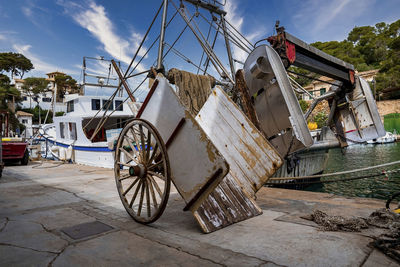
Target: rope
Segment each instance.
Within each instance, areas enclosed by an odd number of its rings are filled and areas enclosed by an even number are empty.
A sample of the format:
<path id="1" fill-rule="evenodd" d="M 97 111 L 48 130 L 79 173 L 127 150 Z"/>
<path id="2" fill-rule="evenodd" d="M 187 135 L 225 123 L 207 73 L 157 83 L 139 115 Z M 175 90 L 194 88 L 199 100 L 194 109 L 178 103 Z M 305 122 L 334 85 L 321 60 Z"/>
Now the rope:
<path id="1" fill-rule="evenodd" d="M 65 163 L 63 160 L 61 163 L 55 164 L 57 163 L 47 162 L 48 163 L 52 164 L 50 165 L 55 165 L 53 166 L 49 166 L 39 167 L 43 165 L 44 161 L 43 160 L 40 164 L 36 164 L 38 165 L 32 167 L 32 169 L 35 168 L 40 169 L 55 168 L 65 164 Z"/>
<path id="2" fill-rule="evenodd" d="M 330 180 L 326 180 L 320 181 L 322 180 L 314 181 L 310 181 L 291 183 L 270 183 L 268 182 L 264 185 L 298 185 L 313 184 L 328 183 L 343 182 L 348 181 L 361 179 L 372 178 L 380 176 L 386 176 L 389 172 L 392 173 L 396 173 L 400 172 L 400 169 L 392 171 L 382 171 L 381 173 L 377 174 L 371 174 L 362 176 L 358 176 L 345 178 L 335 179 Z M 314 177 L 318 177 L 320 176 L 316 176 Z M 295 180 L 297 179 L 292 179 Z"/>
<path id="3" fill-rule="evenodd" d="M 325 174 L 317 175 L 304 176 L 296 177 L 290 177 L 274 178 L 270 178 L 269 181 L 275 181 L 294 180 L 305 179 L 321 177 L 328 177 L 340 175 L 353 173 L 363 171 L 379 168 L 393 165 L 400 164 L 400 161 L 393 161 L 395 162 L 391 162 L 383 164 L 367 167 L 353 170 L 345 171 L 338 172 Z M 393 171 L 387 171 L 384 173 L 388 173 Z"/>

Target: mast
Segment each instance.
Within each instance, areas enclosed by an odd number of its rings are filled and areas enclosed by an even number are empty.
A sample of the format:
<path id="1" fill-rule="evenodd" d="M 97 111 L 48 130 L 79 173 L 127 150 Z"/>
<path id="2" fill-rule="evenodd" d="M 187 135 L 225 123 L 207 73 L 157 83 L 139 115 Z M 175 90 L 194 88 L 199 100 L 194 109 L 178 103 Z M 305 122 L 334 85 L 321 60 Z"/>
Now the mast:
<path id="1" fill-rule="evenodd" d="M 164 45 L 164 41 L 166 24 L 167 10 L 168 4 L 168 0 L 163 0 L 163 11 L 161 27 L 160 37 L 158 54 L 157 67 L 157 71 L 161 70 L 162 64 L 163 51 Z"/>

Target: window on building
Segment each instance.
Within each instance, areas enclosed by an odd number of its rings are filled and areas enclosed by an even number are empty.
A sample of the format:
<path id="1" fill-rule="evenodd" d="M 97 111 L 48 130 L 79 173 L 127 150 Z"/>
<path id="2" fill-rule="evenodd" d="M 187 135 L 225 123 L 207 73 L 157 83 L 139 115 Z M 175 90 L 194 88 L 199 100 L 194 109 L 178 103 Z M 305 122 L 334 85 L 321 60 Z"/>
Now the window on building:
<path id="1" fill-rule="evenodd" d="M 111 101 L 103 99 L 102 101 L 103 107 L 103 108 L 101 109 L 106 110 L 106 109 L 108 106 L 108 110 L 113 110 L 113 101 Z"/>
<path id="2" fill-rule="evenodd" d="M 64 123 L 60 122 L 60 136 L 61 138 L 65 138 L 65 134 Z"/>
<path id="3" fill-rule="evenodd" d="M 41 101 L 46 102 L 51 102 L 51 98 L 47 97 L 45 97 L 41 99 L 43 100 Z"/>
<path id="4" fill-rule="evenodd" d="M 74 110 L 74 100 L 70 100 L 72 101 L 67 102 L 67 112 L 73 112 Z"/>
<path id="5" fill-rule="evenodd" d="M 119 111 L 123 111 L 123 101 L 119 100 L 115 100 L 115 110 Z"/>
<path id="6" fill-rule="evenodd" d="M 26 119 L 22 119 L 22 123 L 25 124 L 29 123 L 28 122 L 28 120 Z"/>
<path id="7" fill-rule="evenodd" d="M 92 110 L 100 110 L 100 99 L 93 99 L 91 100 L 92 106 Z"/>
<path id="8" fill-rule="evenodd" d="M 320 95 L 322 95 L 326 93 L 326 88 L 320 88 Z"/>

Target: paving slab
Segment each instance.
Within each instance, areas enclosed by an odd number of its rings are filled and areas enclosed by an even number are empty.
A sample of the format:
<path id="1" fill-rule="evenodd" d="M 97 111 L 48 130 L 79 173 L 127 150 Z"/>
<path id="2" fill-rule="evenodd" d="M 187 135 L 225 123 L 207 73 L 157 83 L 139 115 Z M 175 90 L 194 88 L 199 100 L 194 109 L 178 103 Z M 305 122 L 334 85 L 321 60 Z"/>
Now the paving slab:
<path id="1" fill-rule="evenodd" d="M 41 266 L 47 266 L 56 256 L 56 254 L 46 252 L 42 252 L 36 251 L 29 249 L 17 247 L 2 245 L 0 245 L 0 266 L 18 266 L 22 267 Z"/>
<path id="2" fill-rule="evenodd" d="M 98 266 L 121 265 L 157 265 L 170 266 L 181 265 L 206 266 L 216 264 L 231 266 L 357 266 L 381 262 L 388 266 L 397 266 L 394 262 L 368 245 L 372 239 L 362 233 L 325 232 L 319 231 L 314 223 L 302 219 L 301 215 L 310 213 L 317 208 L 332 215 L 353 216 L 368 216 L 373 210 L 384 206 L 384 201 L 378 200 L 343 197 L 327 194 L 281 189 L 263 188 L 257 195 L 257 203 L 262 207 L 264 214 L 207 235 L 202 234 L 193 216 L 188 212 L 181 211 L 185 204 L 176 191 L 172 190 L 167 207 L 162 217 L 153 224 L 145 226 L 134 222 L 125 211 L 118 196 L 112 170 L 77 165 L 65 164 L 54 168 L 32 169 L 32 166 L 7 166 L 0 184 L 0 243 L 9 242 L 11 246 L 29 248 L 25 252 L 14 251 L 17 256 L 24 252 L 35 261 L 38 256 L 34 250 L 58 252 L 68 244 L 60 237 L 67 238 L 59 232 L 62 228 L 99 220 L 113 227 L 113 231 L 73 241 L 55 260 L 54 265 L 65 266 L 94 265 Z M 4 258 L 0 253 L 0 261 Z M 26 261 L 21 259 L 21 265 Z M 48 264 L 36 264 L 44 266 Z"/>
<path id="3" fill-rule="evenodd" d="M 18 215 L 10 217 L 11 220 L 22 221 L 27 221 L 39 223 L 45 226 L 46 229 L 50 230 L 54 230 L 79 224 L 89 222 L 95 221 L 96 219 L 90 216 L 86 215 L 71 208 L 58 208 L 52 209 L 42 211 L 38 211 L 25 214 Z"/>
<path id="4" fill-rule="evenodd" d="M 400 266 L 400 264 L 395 263 L 394 261 L 380 251 L 376 249 L 374 249 L 366 261 L 362 266 L 365 267 L 374 267 L 379 266 L 392 267 L 396 267 Z"/>
<path id="5" fill-rule="evenodd" d="M 67 248 L 53 263 L 54 266 L 145 266 L 219 266 L 211 261 L 194 256 L 180 251 L 180 250 L 162 245 L 158 243 L 148 240 L 126 231 L 119 231 L 73 245 Z"/>
<path id="6" fill-rule="evenodd" d="M 9 221 L 4 229 L 0 233 L 0 244 L 7 244 L 24 248 L 27 248 L 38 251 L 58 253 L 69 243 L 58 236 L 45 230 L 40 224 L 26 221 Z"/>
<path id="7" fill-rule="evenodd" d="M 25 186 L 8 188 L 3 188 L 0 184 L 0 217 L 4 217 L 17 212 L 26 210 L 33 209 L 69 204 L 82 201 L 81 199 L 75 197 L 72 193 L 36 184 L 36 185 Z"/>

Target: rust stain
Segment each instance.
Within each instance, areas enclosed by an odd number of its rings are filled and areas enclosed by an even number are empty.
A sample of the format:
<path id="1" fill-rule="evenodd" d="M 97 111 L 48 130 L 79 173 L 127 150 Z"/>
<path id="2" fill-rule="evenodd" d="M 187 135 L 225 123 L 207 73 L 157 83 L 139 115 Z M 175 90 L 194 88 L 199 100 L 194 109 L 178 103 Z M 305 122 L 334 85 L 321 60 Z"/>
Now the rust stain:
<path id="1" fill-rule="evenodd" d="M 240 154 L 245 160 L 249 165 L 250 168 L 254 168 L 256 164 L 256 161 L 252 155 L 250 155 L 244 151 L 242 150 L 239 151 Z"/>

